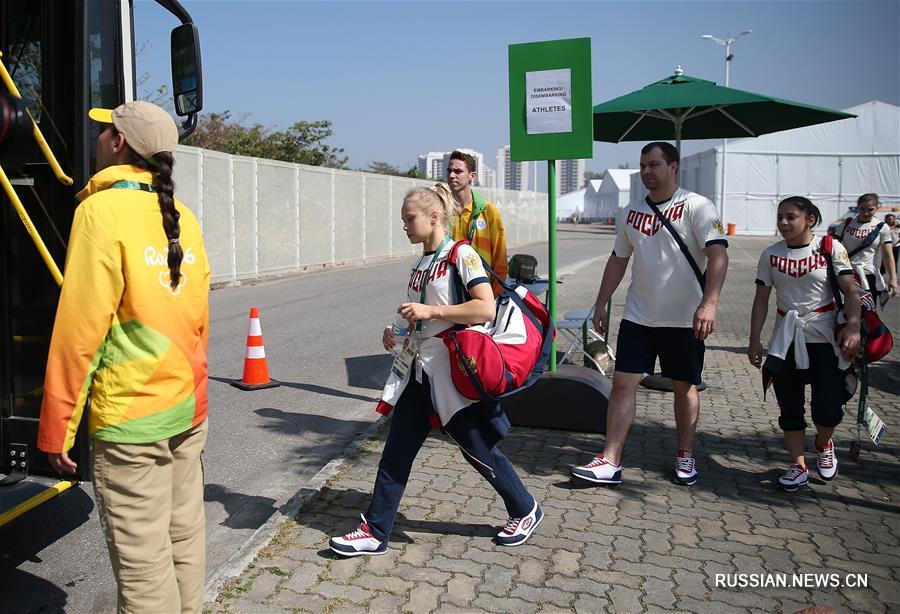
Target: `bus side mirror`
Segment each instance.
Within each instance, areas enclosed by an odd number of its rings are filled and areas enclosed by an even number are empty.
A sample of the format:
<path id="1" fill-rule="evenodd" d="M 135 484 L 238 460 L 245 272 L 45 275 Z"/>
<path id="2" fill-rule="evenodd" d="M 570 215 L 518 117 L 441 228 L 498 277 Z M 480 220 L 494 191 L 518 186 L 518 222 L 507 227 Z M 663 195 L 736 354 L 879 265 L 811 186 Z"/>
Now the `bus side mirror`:
<path id="1" fill-rule="evenodd" d="M 174 99 L 176 114 L 180 116 L 186 116 L 198 113 L 202 108 L 202 72 L 198 28 L 192 23 L 185 23 L 173 29 L 171 35 L 171 55 Z M 187 123 L 193 123 L 190 118 Z"/>

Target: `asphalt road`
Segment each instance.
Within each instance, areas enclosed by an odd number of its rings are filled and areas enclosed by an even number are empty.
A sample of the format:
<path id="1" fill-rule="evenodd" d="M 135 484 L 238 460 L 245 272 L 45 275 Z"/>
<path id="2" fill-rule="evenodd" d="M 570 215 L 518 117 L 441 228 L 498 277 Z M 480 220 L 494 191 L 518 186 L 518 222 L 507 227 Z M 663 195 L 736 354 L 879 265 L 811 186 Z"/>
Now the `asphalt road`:
<path id="1" fill-rule="evenodd" d="M 208 576 L 212 575 L 277 509 L 378 417 L 373 410 L 391 360 L 380 346 L 381 331 L 404 296 L 409 260 L 337 269 L 253 285 L 215 290 L 211 295 L 210 382 L 210 433 L 205 455 Z M 7 612 L 107 612 L 115 610 L 115 588 L 90 485 L 81 485 L 0 529 L 0 610 Z M 241 376 L 250 305 L 259 307 L 270 375 L 283 383 L 277 388 L 244 393 L 227 383 Z M 558 233 L 558 270 L 610 253 L 612 234 L 564 226 Z M 509 251 L 536 255 L 541 273 L 547 273 L 547 244 L 534 244 Z"/>

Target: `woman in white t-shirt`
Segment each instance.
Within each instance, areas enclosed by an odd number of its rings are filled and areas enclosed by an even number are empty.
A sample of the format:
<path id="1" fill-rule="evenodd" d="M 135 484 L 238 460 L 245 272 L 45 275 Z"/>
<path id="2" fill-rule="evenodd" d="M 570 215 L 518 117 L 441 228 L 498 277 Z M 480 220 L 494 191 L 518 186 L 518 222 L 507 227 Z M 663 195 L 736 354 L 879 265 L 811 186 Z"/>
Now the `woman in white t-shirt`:
<path id="1" fill-rule="evenodd" d="M 495 318 L 494 294 L 480 257 L 468 243 L 457 246 L 455 265 L 449 263 L 454 244 L 448 232 L 453 210 L 453 196 L 446 184 L 440 183 L 431 188 L 415 188 L 406 193 L 401 212 L 404 230 L 412 244 L 423 244 L 423 254 L 412 268 L 408 286 L 408 300 L 396 310 L 408 321 L 412 332 L 407 347 L 395 361 L 378 409 L 383 415 L 392 414 L 390 429 L 379 466 L 369 507 L 356 530 L 330 540 L 331 549 L 342 556 L 375 555 L 386 552 L 395 517 L 414 460 L 433 426 L 439 426 L 459 447 L 464 457 L 494 488 L 502 498 L 509 515 L 507 523 L 494 540 L 501 546 L 518 546 L 526 541 L 543 518 L 543 512 L 496 444 L 509 432 L 509 423 L 498 404 L 473 401 L 459 394 L 452 381 L 449 356 L 441 336 L 456 325 L 482 324 Z M 396 340 L 389 326 L 384 331 L 382 341 L 385 349 L 392 350 Z"/>
<path id="2" fill-rule="evenodd" d="M 781 201 L 778 207 L 777 227 L 784 240 L 767 248 L 759 259 L 756 283 L 757 287 L 752 309 L 748 356 L 751 364 L 764 370 L 764 381 L 770 374 L 780 410 L 779 425 L 783 431 L 791 463 L 786 473 L 778 479 L 780 486 L 791 493 L 809 482 L 804 453 L 805 423 L 804 416 L 805 384 L 809 383 L 811 390 L 810 411 L 816 429 L 817 469 L 822 479 L 831 480 L 837 475 L 837 461 L 831 436 L 843 417 L 844 389 L 844 373 L 860 348 L 859 303 L 853 272 L 846 250 L 838 241 L 827 238 L 832 244 L 832 271 L 843 295 L 848 323 L 835 338 L 834 332 L 837 314 L 832 287 L 827 272 L 827 261 L 822 249 L 823 238 L 814 236 L 812 229 L 822 220 L 818 208 L 805 197 L 794 196 Z M 767 316 L 769 299 L 773 286 L 776 290 L 777 316 L 765 366 L 760 334 Z"/>
<path id="3" fill-rule="evenodd" d="M 890 226 L 874 217 L 879 205 L 879 196 L 873 192 L 859 196 L 857 203 L 857 215 L 844 221 L 835 228 L 834 235 L 844 246 L 848 252 L 852 265 L 864 283 L 863 287 L 869 290 L 876 300 L 883 291 L 893 296 L 900 292 L 893 250 L 893 240 Z M 886 279 L 881 274 L 881 264 L 884 264 Z"/>

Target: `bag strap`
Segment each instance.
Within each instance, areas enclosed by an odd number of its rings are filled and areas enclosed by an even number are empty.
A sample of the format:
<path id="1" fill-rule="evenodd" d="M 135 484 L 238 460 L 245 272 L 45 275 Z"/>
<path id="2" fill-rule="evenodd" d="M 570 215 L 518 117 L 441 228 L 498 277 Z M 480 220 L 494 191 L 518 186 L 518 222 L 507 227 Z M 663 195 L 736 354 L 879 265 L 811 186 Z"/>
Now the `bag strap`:
<path id="1" fill-rule="evenodd" d="M 853 218 L 852 215 L 851 217 L 847 217 L 844 221 L 840 237 L 838 238 L 843 244 L 844 237 L 849 224 L 852 222 Z"/>
<path id="2" fill-rule="evenodd" d="M 674 228 L 668 218 L 664 216 L 656 204 L 652 202 L 649 196 L 646 196 L 645 201 L 673 238 L 684 255 L 695 275 L 700 286 L 701 290 L 705 292 L 706 279 L 705 272 L 701 272 L 696 262 L 690 253 L 688 248 L 679 234 Z M 674 194 L 672 199 L 674 201 Z"/>
<path id="3" fill-rule="evenodd" d="M 866 237 L 862 244 L 853 249 L 848 254 L 848 258 L 853 256 L 870 246 L 874 242 L 884 225 L 884 222 L 880 222 Z"/>
<path id="4" fill-rule="evenodd" d="M 827 235 L 822 238 L 820 245 L 820 251 L 826 260 L 827 270 L 827 275 L 835 303 L 839 312 L 843 307 L 843 297 L 838 284 L 833 268 L 833 242 L 834 238 L 830 235 Z"/>

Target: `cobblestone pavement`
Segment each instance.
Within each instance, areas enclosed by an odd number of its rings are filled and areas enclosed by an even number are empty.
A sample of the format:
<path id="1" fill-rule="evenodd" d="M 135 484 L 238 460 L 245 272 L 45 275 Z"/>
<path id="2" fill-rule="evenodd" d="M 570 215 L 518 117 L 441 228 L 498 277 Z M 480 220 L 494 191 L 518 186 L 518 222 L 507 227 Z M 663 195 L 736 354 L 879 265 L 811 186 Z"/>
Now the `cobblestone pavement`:
<path id="1" fill-rule="evenodd" d="M 773 398 L 762 400 L 759 372 L 748 364 L 745 352 L 757 256 L 773 238 L 738 237 L 732 242 L 730 271 L 719 312 L 719 330 L 708 342 L 700 422 L 695 448 L 701 480 L 693 487 L 680 487 L 671 482 L 675 439 L 670 395 L 641 389 L 637 417 L 625 454 L 622 488 L 583 487 L 569 479 L 569 466 L 587 461 L 602 445 L 602 435 L 519 428 L 501 445 L 547 514 L 529 543 L 507 551 L 490 540 L 507 520 L 501 501 L 445 437 L 430 437 L 415 464 L 386 556 L 339 559 L 328 550 L 328 537 L 354 529 L 368 502 L 385 432 L 368 441 L 341 471 L 278 532 L 244 573 L 226 583 L 215 601 L 205 605 L 208 612 L 361 611 L 390 612 L 515 611 L 637 612 L 644 611 L 715 612 L 796 612 L 814 604 L 838 611 L 885 612 L 900 610 L 900 490 L 897 467 L 900 450 L 900 349 L 872 368 L 871 402 L 889 429 L 877 449 L 866 438 L 859 464 L 848 460 L 847 449 L 855 434 L 855 408 L 834 435 L 840 463 L 840 477 L 827 484 L 812 471 L 809 487 L 790 495 L 775 488 L 776 480 L 787 464 Z M 565 277 L 559 293 L 560 311 L 590 306 L 599 285 L 603 261 Z M 897 299 L 886 317 L 895 333 L 900 330 Z M 622 313 L 623 291 L 614 300 L 614 320 Z M 717 586 L 720 573 L 743 586 Z M 784 580 L 787 586 L 754 586 Z M 868 584 L 855 588 L 856 573 Z M 792 574 L 836 574 L 796 577 Z"/>

